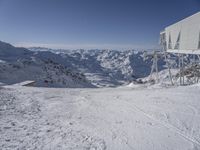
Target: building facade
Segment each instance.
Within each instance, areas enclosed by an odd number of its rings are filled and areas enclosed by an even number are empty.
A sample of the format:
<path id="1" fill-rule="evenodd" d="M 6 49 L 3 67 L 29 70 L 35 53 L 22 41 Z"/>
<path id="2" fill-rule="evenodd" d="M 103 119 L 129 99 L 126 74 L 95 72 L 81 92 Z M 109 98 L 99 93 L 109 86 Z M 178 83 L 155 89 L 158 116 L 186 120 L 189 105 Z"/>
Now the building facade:
<path id="1" fill-rule="evenodd" d="M 178 22 L 165 28 L 164 31 L 160 32 L 160 42 L 163 47 L 163 49 L 170 53 L 174 53 L 193 54 L 200 54 L 200 12 L 197 13 Z"/>

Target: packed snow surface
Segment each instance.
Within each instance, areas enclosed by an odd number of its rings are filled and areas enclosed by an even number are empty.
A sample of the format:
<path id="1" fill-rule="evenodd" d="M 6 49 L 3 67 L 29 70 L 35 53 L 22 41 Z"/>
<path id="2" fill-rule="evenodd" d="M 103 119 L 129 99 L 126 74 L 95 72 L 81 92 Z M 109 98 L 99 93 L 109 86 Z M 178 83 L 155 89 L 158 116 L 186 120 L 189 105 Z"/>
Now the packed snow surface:
<path id="1" fill-rule="evenodd" d="M 171 87 L 165 88 L 158 86 L 147 87 L 143 86 L 134 86 L 115 88 L 85 89 L 42 88 L 34 87 L 10 86 L 0 88 L 0 149 L 9 149 L 50 150 L 48 149 L 57 150 L 64 149 L 71 150 L 85 149 L 109 150 L 200 150 L 200 86 L 198 85 L 184 87 Z"/>

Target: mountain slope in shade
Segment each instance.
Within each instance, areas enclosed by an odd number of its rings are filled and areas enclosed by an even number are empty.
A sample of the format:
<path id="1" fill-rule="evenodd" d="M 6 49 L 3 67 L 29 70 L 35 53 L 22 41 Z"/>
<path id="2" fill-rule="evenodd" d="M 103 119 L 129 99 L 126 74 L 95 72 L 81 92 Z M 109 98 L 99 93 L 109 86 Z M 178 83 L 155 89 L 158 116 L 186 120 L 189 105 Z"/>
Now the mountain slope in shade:
<path id="1" fill-rule="evenodd" d="M 22 58 L 31 57 L 29 56 L 33 54 L 34 53 L 25 48 L 15 47 L 10 44 L 0 41 L 0 57 L 1 61 L 3 58 L 3 60 L 12 61 L 16 61 L 18 59 L 24 57 Z"/>

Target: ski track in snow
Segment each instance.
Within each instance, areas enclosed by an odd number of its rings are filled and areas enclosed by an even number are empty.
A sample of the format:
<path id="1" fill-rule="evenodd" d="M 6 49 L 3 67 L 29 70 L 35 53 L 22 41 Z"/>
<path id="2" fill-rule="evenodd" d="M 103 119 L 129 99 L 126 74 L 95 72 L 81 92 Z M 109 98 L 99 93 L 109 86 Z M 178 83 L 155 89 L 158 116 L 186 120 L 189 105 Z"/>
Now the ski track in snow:
<path id="1" fill-rule="evenodd" d="M 153 121 L 171 130 L 172 130 L 176 133 L 180 135 L 186 139 L 194 143 L 194 144 L 198 144 L 196 145 L 200 146 L 200 143 L 194 139 L 194 138 L 187 135 L 186 135 L 179 130 L 179 129 L 168 123 L 160 121 L 156 119 L 150 115 L 145 112 L 141 109 L 135 105 L 132 105 L 132 107 L 133 107 L 142 113 L 147 117 L 151 119 Z"/>
<path id="2" fill-rule="evenodd" d="M 140 88 L 134 89 L 125 87 L 119 88 L 85 89 L 70 89 L 40 88 L 13 86 L 8 86 L 0 89 L 0 149 L 42 149 L 46 150 L 51 149 L 59 150 L 64 149 L 91 150 L 95 149 L 100 150 L 110 149 L 120 150 L 124 149 L 137 150 L 155 150 L 157 149 L 168 150 L 166 149 L 175 150 L 179 149 L 184 150 L 200 150 L 200 114 L 199 87 L 192 86 L 186 87 L 155 89 Z"/>

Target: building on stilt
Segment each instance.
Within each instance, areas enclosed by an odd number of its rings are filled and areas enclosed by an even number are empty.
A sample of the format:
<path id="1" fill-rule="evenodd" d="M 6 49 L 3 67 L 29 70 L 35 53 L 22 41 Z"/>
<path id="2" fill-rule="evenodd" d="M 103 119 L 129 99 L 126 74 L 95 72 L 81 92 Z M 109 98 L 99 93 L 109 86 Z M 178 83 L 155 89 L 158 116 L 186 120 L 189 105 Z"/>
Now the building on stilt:
<path id="1" fill-rule="evenodd" d="M 164 51 L 165 51 L 166 55 L 166 60 L 168 67 L 172 84 L 173 84 L 170 71 L 170 66 L 168 62 L 169 62 L 167 56 L 168 53 L 176 54 L 178 56 L 179 60 L 179 65 L 178 65 L 180 70 L 179 73 L 180 85 L 184 85 L 184 78 L 185 74 L 184 72 L 184 68 L 186 64 L 184 62 L 184 58 L 189 55 L 194 55 L 193 59 L 194 58 L 200 58 L 200 12 L 197 13 L 178 22 L 167 27 L 162 31 L 160 33 L 160 42 Z M 196 80 L 197 82 L 199 81 L 199 77 L 198 75 Z M 196 62 L 196 59 L 192 61 Z M 195 67 L 193 71 L 197 71 L 195 69 Z M 198 73 L 194 73 L 194 75 L 196 74 Z"/>

